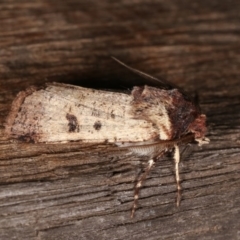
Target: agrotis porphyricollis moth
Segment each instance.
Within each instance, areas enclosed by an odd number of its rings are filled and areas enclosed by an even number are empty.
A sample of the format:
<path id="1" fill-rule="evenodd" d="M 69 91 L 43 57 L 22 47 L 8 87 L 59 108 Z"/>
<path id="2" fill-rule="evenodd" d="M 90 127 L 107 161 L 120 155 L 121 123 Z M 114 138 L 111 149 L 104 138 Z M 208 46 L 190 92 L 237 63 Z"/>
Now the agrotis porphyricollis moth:
<path id="1" fill-rule="evenodd" d="M 119 63 L 135 73 L 143 77 L 148 83 L 142 86 L 134 86 L 131 93 L 125 93 L 113 91 L 105 91 L 64 84 L 54 83 L 47 84 L 46 87 L 39 90 L 33 87 L 19 93 L 13 102 L 11 110 L 7 118 L 5 127 L 6 133 L 9 137 L 31 142 L 38 143 L 43 142 L 47 143 L 77 141 L 95 143 L 102 143 L 106 142 L 115 144 L 120 147 L 124 147 L 138 155 L 144 155 L 149 157 L 148 165 L 142 175 L 137 181 L 135 188 L 134 200 L 131 215 L 133 217 L 139 196 L 139 191 L 144 180 L 157 160 L 166 153 L 174 150 L 175 170 L 178 194 L 177 195 L 177 206 L 180 202 L 180 192 L 181 190 L 178 166 L 180 159 L 179 145 L 196 142 L 200 145 L 210 142 L 205 136 L 206 132 L 206 116 L 200 112 L 198 104 L 196 103 L 182 91 L 175 87 L 171 84 L 129 67 L 118 60 L 114 59 Z"/>

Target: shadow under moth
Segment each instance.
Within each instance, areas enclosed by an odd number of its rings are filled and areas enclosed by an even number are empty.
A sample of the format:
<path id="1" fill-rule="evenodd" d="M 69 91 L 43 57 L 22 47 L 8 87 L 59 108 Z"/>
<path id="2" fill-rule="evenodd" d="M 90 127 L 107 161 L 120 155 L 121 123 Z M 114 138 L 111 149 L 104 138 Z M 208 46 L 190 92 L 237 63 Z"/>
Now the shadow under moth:
<path id="1" fill-rule="evenodd" d="M 139 75 L 145 79 L 146 85 L 133 87 L 132 91 L 128 93 L 105 90 L 99 90 L 57 83 L 49 83 L 43 88 L 39 90 L 33 87 L 19 93 L 12 104 L 11 110 L 6 120 L 5 131 L 8 137 L 31 142 L 38 143 L 42 142 L 49 143 L 76 141 L 95 143 L 101 144 L 106 142 L 115 144 L 120 148 L 127 148 L 135 154 L 142 156 L 144 155 L 149 157 L 148 165 L 143 173 L 137 180 L 135 187 L 134 200 L 131 213 L 131 217 L 133 217 L 136 209 L 139 196 L 139 191 L 145 179 L 157 160 L 161 158 L 165 153 L 174 151 L 175 169 L 177 188 L 177 206 L 179 206 L 181 197 L 181 190 L 179 172 L 180 153 L 179 148 L 179 144 L 197 143 L 200 145 L 210 142 L 205 136 L 206 132 L 206 116 L 200 112 L 200 108 L 196 102 L 183 91 L 169 83 L 156 78 L 132 68 L 114 58 L 119 63 L 131 71 Z"/>

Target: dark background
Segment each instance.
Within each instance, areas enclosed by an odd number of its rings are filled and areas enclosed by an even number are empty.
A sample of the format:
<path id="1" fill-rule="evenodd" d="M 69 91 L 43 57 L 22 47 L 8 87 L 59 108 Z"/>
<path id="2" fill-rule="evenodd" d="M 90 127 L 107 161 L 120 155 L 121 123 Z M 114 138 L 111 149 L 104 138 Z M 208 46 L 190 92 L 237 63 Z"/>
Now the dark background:
<path id="1" fill-rule="evenodd" d="M 0 5 L 0 239 L 240 239 L 240 156 L 240 90 L 239 86 L 240 70 L 240 2 L 236 0 L 224 1 L 214 0 L 210 1 L 174 0 L 165 1 L 133 0 L 108 1 L 46 0 L 1 0 Z M 160 78 L 164 78 L 192 93 L 197 92 L 202 110 L 207 116 L 208 120 L 210 144 L 200 148 L 194 148 L 192 154 L 184 159 L 180 165 L 180 169 L 183 189 L 183 198 L 180 208 L 175 207 L 176 189 L 174 175 L 174 165 L 171 158 L 165 158 L 159 162 L 149 176 L 144 185 L 135 218 L 130 220 L 130 211 L 133 198 L 134 181 L 144 165 L 144 159 L 125 153 L 119 152 L 115 147 L 106 145 L 95 146 L 73 143 L 54 145 L 21 143 L 7 139 L 4 133 L 4 121 L 10 109 L 11 103 L 18 92 L 32 85 L 40 86 L 47 82 L 59 82 L 105 88 L 119 87 L 126 89 L 140 80 L 112 61 L 111 56 L 115 56 L 127 64 Z"/>

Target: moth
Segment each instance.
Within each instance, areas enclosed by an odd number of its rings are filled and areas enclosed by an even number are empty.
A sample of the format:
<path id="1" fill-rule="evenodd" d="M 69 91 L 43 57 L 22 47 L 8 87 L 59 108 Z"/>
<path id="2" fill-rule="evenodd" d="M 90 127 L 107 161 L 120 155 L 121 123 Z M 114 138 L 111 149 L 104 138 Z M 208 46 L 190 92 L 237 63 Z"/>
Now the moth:
<path id="1" fill-rule="evenodd" d="M 120 148 L 126 148 L 140 156 L 144 155 L 149 157 L 148 165 L 143 173 L 138 179 L 135 186 L 134 199 L 131 214 L 133 218 L 136 209 L 139 196 L 139 192 L 143 182 L 158 159 L 160 159 L 165 153 L 174 151 L 175 171 L 177 190 L 177 206 L 179 206 L 181 197 L 181 190 L 179 172 L 180 153 L 179 148 L 179 144 L 196 143 L 200 145 L 208 143 L 209 139 L 205 137 L 207 129 L 206 126 L 206 116 L 200 112 L 200 108 L 196 102 L 183 91 L 166 81 L 161 80 L 128 66 L 120 61 L 114 58 L 114 60 L 134 73 L 139 75 L 147 81 L 147 85 L 134 86 L 131 92 L 120 92 L 87 88 L 65 84 L 55 83 L 48 83 L 43 89 L 38 89 L 31 87 L 26 90 L 19 93 L 12 104 L 11 110 L 6 120 L 5 129 L 6 135 L 11 138 L 16 138 L 23 141 L 38 143 L 44 142 L 49 143 L 76 141 L 80 141 L 86 143 L 110 143 L 115 144 Z"/>

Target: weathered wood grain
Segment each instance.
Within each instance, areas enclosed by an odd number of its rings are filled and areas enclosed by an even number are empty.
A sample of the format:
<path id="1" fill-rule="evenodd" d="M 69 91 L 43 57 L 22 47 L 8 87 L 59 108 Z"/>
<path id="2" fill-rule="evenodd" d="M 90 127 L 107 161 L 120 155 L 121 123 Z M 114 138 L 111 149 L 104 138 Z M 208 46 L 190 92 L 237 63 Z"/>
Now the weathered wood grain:
<path id="1" fill-rule="evenodd" d="M 239 87 L 240 69 L 240 29 L 239 20 L 240 2 L 236 0 L 228 1 L 192 1 L 188 0 L 174 1 L 146 0 L 124 1 L 81 1 L 73 0 L 56 2 L 49 0 L 5 0 L 0 2 L 0 185 L 0 239 L 240 239 L 240 91 Z M 180 207 L 176 208 L 175 203 L 176 191 L 173 162 L 169 156 L 159 162 L 146 181 L 141 193 L 138 210 L 134 219 L 130 219 L 130 211 L 133 198 L 134 181 L 143 167 L 146 159 L 140 158 L 109 145 L 80 144 L 75 142 L 59 145 L 33 144 L 21 143 L 7 139 L 3 132 L 3 125 L 12 101 L 18 92 L 32 85 L 39 86 L 49 81 L 105 87 L 116 86 L 127 87 L 130 80 L 139 81 L 111 60 L 110 56 L 117 57 L 133 67 L 159 77 L 163 77 L 191 92 L 197 91 L 202 108 L 208 119 L 210 144 L 201 149 L 195 148 L 190 156 L 186 157 L 180 166 L 183 191 L 183 199 Z"/>

